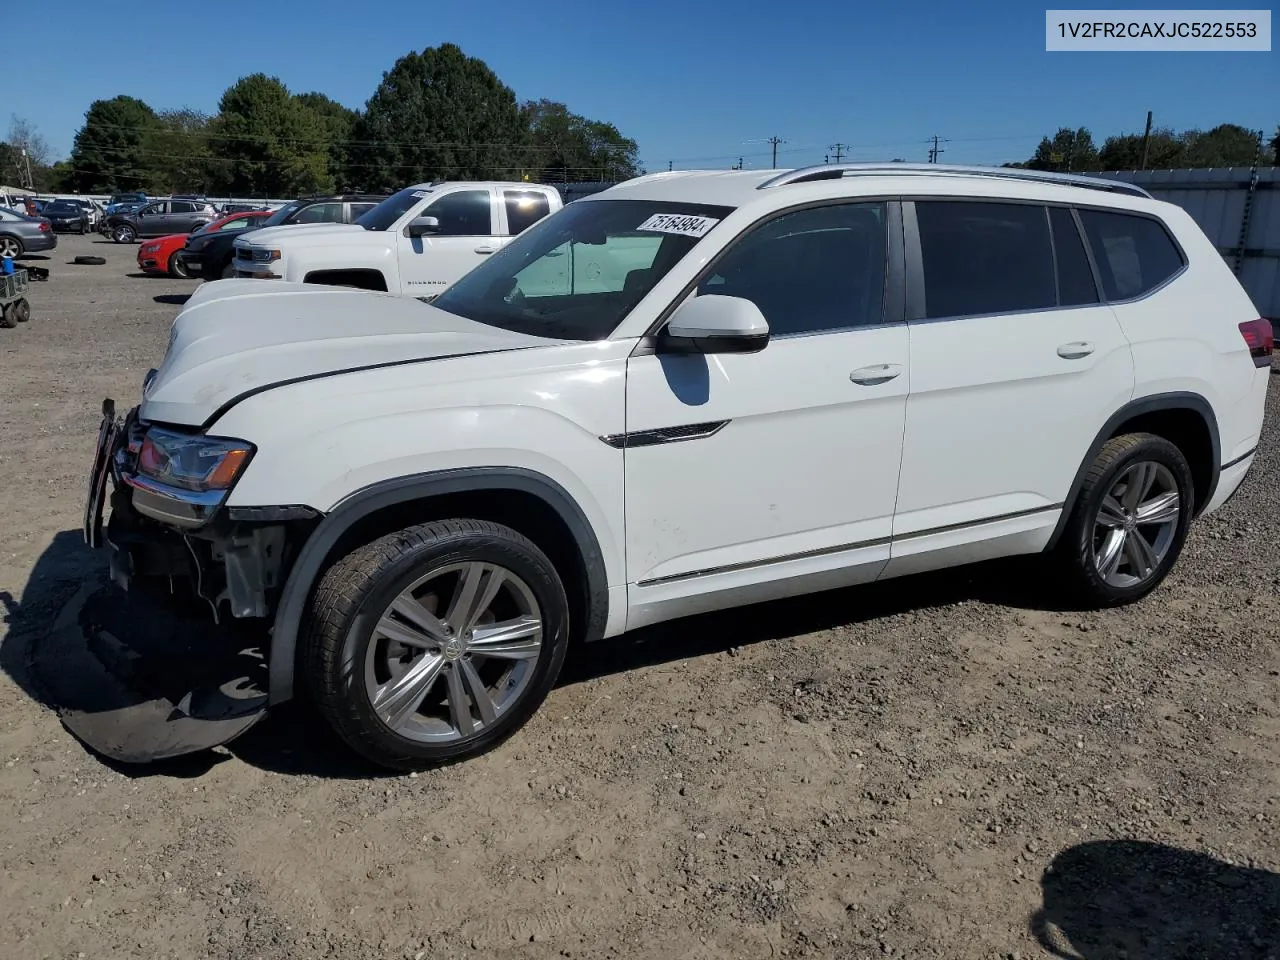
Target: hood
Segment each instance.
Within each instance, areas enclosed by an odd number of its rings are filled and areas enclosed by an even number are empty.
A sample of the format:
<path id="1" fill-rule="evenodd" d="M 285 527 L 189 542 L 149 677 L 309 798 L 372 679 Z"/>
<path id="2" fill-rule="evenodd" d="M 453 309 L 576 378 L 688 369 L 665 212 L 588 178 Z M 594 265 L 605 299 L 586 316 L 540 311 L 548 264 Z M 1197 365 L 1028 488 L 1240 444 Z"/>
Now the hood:
<path id="1" fill-rule="evenodd" d="M 359 237 L 383 237 L 381 233 L 367 230 L 355 224 L 325 223 L 321 224 L 295 224 L 256 229 L 251 241 L 254 246 L 270 248 L 281 242 L 293 244 L 302 243 L 309 245 L 348 245 L 354 242 L 360 242 Z"/>
<path id="2" fill-rule="evenodd" d="M 165 358 L 145 388 L 141 416 L 145 419 L 185 425 L 203 425 L 220 409 L 235 399 L 276 385 L 377 366 L 563 343 L 567 342 L 520 334 L 473 322 L 412 299 L 394 295 L 313 285 L 230 278 L 198 287 L 174 322 Z"/>

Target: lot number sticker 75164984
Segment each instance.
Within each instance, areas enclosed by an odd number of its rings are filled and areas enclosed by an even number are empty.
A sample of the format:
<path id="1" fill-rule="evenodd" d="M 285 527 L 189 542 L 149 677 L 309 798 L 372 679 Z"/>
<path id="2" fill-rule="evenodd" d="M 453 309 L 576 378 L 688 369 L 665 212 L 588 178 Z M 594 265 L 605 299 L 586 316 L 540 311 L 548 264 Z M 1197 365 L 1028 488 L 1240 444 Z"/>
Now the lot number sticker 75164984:
<path id="1" fill-rule="evenodd" d="M 638 227 L 637 231 L 657 232 L 695 237 L 702 237 L 720 221 L 717 219 L 693 215 L 671 214 L 655 214 Z"/>

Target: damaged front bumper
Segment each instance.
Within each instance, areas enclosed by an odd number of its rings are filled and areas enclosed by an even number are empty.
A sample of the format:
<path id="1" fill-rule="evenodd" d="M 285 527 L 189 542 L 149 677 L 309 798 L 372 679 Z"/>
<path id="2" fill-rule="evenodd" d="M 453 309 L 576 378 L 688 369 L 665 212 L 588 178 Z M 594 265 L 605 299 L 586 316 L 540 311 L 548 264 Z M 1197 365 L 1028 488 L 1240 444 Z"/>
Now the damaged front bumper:
<path id="1" fill-rule="evenodd" d="M 136 407 L 119 417 L 111 400 L 103 404 L 103 413 L 84 512 L 84 538 L 89 547 L 107 546 L 111 551 L 111 577 L 126 591 L 137 576 L 188 580 L 195 594 L 209 603 L 216 620 L 224 609 L 236 618 L 270 618 L 297 547 L 320 519 L 317 511 L 305 506 L 226 507 L 229 490 L 195 491 L 171 486 L 139 473 L 136 462 L 146 429 Z"/>
<path id="2" fill-rule="evenodd" d="M 319 520 L 319 513 L 306 507 L 227 507 L 228 490 L 201 492 L 176 488 L 139 474 L 138 457 L 148 425 L 139 420 L 137 407 L 120 416 L 109 399 L 105 402 L 84 508 L 84 538 L 90 546 L 110 549 L 110 577 L 124 592 L 105 587 L 90 595 L 74 618 L 79 625 L 74 641 L 65 629 L 60 635 L 59 668 L 46 677 L 65 727 L 94 750 L 122 762 L 141 763 L 210 749 L 241 735 L 265 714 L 269 701 L 266 658 L 275 610 L 292 562 Z M 200 598 L 213 612 L 212 620 L 200 613 L 200 603 L 174 603 L 184 595 Z"/>

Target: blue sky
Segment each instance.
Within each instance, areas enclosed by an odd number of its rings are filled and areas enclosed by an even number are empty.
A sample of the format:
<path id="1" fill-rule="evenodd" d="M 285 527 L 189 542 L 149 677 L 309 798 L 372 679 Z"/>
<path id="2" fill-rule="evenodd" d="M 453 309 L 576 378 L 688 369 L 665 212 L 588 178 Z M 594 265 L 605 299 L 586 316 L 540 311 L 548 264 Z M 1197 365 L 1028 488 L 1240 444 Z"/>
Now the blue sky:
<path id="1" fill-rule="evenodd" d="M 1234 122 L 1273 133 L 1280 120 L 1280 52 L 1256 53 L 1047 53 L 1044 49 L 1044 5 L 992 2 L 978 9 L 950 1 L 863 5 L 827 0 L 807 4 L 649 0 L 644 3 L 562 0 L 552 4 L 387 0 L 362 5 L 332 0 L 283 0 L 254 4 L 251 18 L 233 17 L 230 7 L 198 6 L 210 16 L 150 19 L 148 6 L 114 0 L 63 0 L 23 7 L 21 38 L 4 45 L 3 65 L 17 99 L 4 98 L 4 112 L 32 120 L 60 157 L 66 155 L 91 100 L 121 93 L 137 96 L 158 109 L 186 106 L 212 112 L 223 90 L 242 75 L 261 70 L 279 77 L 295 92 L 318 90 L 351 107 L 360 107 L 399 55 L 450 40 L 484 61 L 521 97 L 561 100 L 577 113 L 613 122 L 637 141 L 646 167 L 728 167 L 741 154 L 750 168 L 769 166 L 769 145 L 749 141 L 780 135 L 779 166 L 821 161 L 830 143 L 853 144 L 852 160 L 925 159 L 927 136 L 948 137 L 942 162 L 989 163 L 1028 157 L 1041 136 L 1061 126 L 1088 126 L 1098 143 L 1114 132 L 1141 132 L 1146 110 L 1154 110 L 1156 125 L 1180 129 Z M 51 45 L 74 23 L 73 47 L 100 32 L 101 43 L 81 60 L 50 58 Z"/>

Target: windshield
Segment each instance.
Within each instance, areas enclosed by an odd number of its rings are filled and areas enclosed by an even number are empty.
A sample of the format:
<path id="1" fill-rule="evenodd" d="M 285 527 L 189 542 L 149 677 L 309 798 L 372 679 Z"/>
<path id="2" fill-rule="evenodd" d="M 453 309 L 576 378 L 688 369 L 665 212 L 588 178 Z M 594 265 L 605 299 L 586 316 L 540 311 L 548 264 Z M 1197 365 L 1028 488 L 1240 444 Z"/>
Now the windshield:
<path id="1" fill-rule="evenodd" d="M 108 202 L 112 204 L 118 204 L 140 202 L 145 202 L 145 195 L 137 193 L 131 194 L 121 194 L 111 196 Z"/>
<path id="2" fill-rule="evenodd" d="M 410 187 L 402 190 L 384 200 L 357 218 L 354 222 L 368 230 L 375 231 L 385 231 L 391 228 L 404 214 L 430 196 L 430 191 L 420 187 Z"/>
<path id="3" fill-rule="evenodd" d="M 278 209 L 270 216 L 263 221 L 262 227 L 270 227 L 280 225 L 293 213 L 299 209 L 305 202 L 301 200 L 296 200 Z"/>
<path id="4" fill-rule="evenodd" d="M 575 340 L 599 340 L 609 337 L 634 305 L 694 247 L 733 208 L 689 203 L 633 200 L 581 200 L 538 223 L 431 301 L 431 305 L 472 320 L 530 335 Z"/>
<path id="5" fill-rule="evenodd" d="M 69 201 L 56 201 L 46 205 L 45 210 L 52 212 L 81 212 L 78 205 Z"/>

